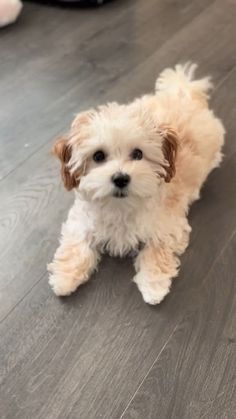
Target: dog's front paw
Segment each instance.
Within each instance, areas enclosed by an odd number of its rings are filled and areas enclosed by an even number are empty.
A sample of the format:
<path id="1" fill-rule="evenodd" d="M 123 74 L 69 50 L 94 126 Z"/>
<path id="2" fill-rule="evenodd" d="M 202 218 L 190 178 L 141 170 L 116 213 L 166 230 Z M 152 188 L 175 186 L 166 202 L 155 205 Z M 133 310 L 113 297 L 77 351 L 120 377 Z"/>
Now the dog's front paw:
<path id="1" fill-rule="evenodd" d="M 49 277 L 49 284 L 54 292 L 57 296 L 67 296 L 74 292 L 78 286 L 78 284 L 74 281 L 65 277 L 59 275 L 53 274 L 52 273 Z"/>
<path id="2" fill-rule="evenodd" d="M 96 268 L 99 257 L 98 253 L 90 248 L 86 243 L 82 242 L 78 244 L 77 242 L 71 241 L 67 238 L 64 243 L 62 243 L 56 252 L 52 263 L 48 264 L 47 268 L 50 273 L 49 283 L 56 295 L 61 296 L 69 295 L 76 290 L 79 286 L 87 281 L 94 270 Z"/>
<path id="3" fill-rule="evenodd" d="M 171 284 L 171 279 L 167 278 L 165 274 L 156 277 L 151 274 L 140 272 L 134 277 L 134 281 L 137 285 L 142 295 L 145 302 L 149 304 L 154 305 L 159 304 L 169 292 Z"/>

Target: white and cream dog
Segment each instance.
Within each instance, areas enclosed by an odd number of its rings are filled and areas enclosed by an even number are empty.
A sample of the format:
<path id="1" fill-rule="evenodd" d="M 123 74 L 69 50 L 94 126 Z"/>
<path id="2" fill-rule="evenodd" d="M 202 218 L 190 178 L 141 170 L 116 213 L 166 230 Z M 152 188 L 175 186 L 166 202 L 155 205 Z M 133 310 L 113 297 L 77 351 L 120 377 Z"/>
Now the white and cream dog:
<path id="1" fill-rule="evenodd" d="M 62 167 L 61 172 L 66 189 L 75 189 L 75 201 L 62 228 L 60 244 L 51 263 L 48 268 L 50 272 L 50 284 L 56 294 L 61 296 L 70 294 L 86 281 L 97 267 L 102 253 L 107 252 L 112 255 L 125 255 L 134 250 L 138 252 L 134 262 L 136 273 L 134 280 L 143 296 L 144 301 L 150 304 L 159 304 L 170 290 L 172 279 L 178 275 L 179 256 L 188 247 L 190 228 L 187 217 L 190 204 L 198 198 L 201 187 L 211 170 L 218 166 L 222 158 L 221 149 L 224 142 L 224 129 L 221 122 L 208 107 L 208 91 L 211 86 L 209 78 L 193 80 L 196 65 L 188 64 L 164 70 L 157 80 L 155 94 L 144 96 L 127 105 L 113 103 L 81 113 L 74 120 L 68 134 L 55 144 L 54 151 L 61 161 Z"/>

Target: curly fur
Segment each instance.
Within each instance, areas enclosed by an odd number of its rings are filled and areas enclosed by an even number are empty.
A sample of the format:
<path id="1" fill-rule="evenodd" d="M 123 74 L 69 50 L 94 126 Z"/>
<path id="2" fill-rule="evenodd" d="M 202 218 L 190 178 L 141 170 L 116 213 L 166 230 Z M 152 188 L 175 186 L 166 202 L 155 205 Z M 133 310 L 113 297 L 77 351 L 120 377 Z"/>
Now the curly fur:
<path id="1" fill-rule="evenodd" d="M 62 176 L 68 189 L 75 188 L 75 202 L 62 229 L 61 243 L 50 266 L 50 284 L 57 295 L 68 295 L 89 278 L 90 274 L 96 268 L 102 252 L 106 251 L 113 255 L 124 255 L 144 244 L 135 261 L 136 275 L 134 279 L 146 302 L 152 304 L 158 304 L 170 290 L 172 278 L 178 275 L 179 261 L 178 257 L 187 247 L 191 229 L 188 223 L 187 216 L 190 204 L 199 197 L 201 187 L 211 170 L 220 164 L 222 157 L 221 151 L 224 140 L 224 129 L 221 122 L 208 107 L 208 93 L 211 86 L 209 78 L 194 80 L 195 65 L 189 63 L 183 66 L 178 65 L 173 69 L 165 69 L 156 81 L 156 94 L 144 96 L 127 105 L 120 105 L 114 103 L 84 112 L 76 117 L 68 134 L 54 149 L 62 163 Z M 111 177 L 118 172 L 128 174 L 131 180 L 127 188 L 118 193 Z M 98 150 L 103 150 L 106 156 L 106 161 L 99 163 L 94 162 L 92 156 Z M 141 149 L 144 157 L 140 160 L 133 160 L 131 156 L 134 149 Z"/>

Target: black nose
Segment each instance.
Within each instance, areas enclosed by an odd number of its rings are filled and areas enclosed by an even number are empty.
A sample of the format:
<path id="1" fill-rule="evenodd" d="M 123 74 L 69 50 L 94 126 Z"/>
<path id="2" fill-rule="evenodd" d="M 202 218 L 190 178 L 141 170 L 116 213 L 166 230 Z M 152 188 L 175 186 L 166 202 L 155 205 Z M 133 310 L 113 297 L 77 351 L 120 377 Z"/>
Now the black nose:
<path id="1" fill-rule="evenodd" d="M 129 184 L 130 180 L 130 176 L 127 174 L 117 173 L 112 176 L 112 181 L 115 185 L 117 187 L 121 189 L 126 187 Z"/>

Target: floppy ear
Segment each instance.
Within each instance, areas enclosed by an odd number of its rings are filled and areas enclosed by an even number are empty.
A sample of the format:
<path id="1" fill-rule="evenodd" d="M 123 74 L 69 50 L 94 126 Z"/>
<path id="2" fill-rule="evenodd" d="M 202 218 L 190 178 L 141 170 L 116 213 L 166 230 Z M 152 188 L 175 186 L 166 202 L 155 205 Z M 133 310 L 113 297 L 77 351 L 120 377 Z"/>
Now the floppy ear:
<path id="1" fill-rule="evenodd" d="M 70 190 L 79 185 L 79 181 L 77 177 L 78 173 L 77 172 L 73 173 L 71 173 L 70 169 L 68 166 L 68 164 L 71 158 L 72 152 L 72 148 L 67 139 L 63 138 L 59 138 L 55 143 L 52 152 L 57 156 L 61 162 L 61 174 L 64 185 L 67 190 Z"/>
<path id="2" fill-rule="evenodd" d="M 179 140 L 178 142 L 178 136 L 175 130 L 168 126 L 162 126 L 161 129 L 161 134 L 163 138 L 162 150 L 163 150 L 164 157 L 166 161 L 169 164 L 164 164 L 163 167 L 164 168 L 166 173 L 164 177 L 165 181 L 165 182 L 169 183 L 174 176 L 176 171 L 175 163 L 176 161 Z"/>
<path id="3" fill-rule="evenodd" d="M 85 173 L 86 169 L 86 160 L 78 167 L 73 160 L 72 151 L 74 150 L 76 151 L 86 139 L 89 135 L 88 130 L 92 115 L 96 112 L 92 109 L 91 110 L 82 112 L 77 115 L 72 123 L 71 128 L 69 135 L 69 139 L 66 137 L 59 138 L 56 142 L 53 148 L 53 153 L 58 157 L 61 162 L 61 175 L 66 189 L 70 190 L 78 186 L 80 181 L 80 177 Z"/>

